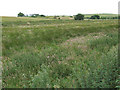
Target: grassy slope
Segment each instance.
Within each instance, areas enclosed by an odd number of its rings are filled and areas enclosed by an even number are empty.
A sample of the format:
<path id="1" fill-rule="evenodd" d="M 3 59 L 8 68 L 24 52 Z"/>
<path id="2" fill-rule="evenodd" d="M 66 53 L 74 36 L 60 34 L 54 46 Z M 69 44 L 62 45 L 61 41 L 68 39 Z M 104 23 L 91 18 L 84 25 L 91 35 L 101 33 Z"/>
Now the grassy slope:
<path id="1" fill-rule="evenodd" d="M 117 44 L 118 46 L 117 20 L 87 20 L 83 21 L 65 20 L 51 20 L 53 19 L 20 18 L 3 17 L 3 69 L 3 86 L 6 87 L 117 87 L 116 79 L 118 75 L 117 72 Z"/>

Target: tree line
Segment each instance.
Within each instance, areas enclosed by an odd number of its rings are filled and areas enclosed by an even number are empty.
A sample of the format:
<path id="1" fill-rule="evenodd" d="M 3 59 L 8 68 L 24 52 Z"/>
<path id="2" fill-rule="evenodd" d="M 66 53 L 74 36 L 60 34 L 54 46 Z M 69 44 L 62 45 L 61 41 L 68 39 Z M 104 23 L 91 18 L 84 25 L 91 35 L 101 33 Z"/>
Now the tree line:
<path id="1" fill-rule="evenodd" d="M 73 17 L 75 18 L 73 19 L 78 20 L 91 19 L 118 19 L 118 17 L 117 16 L 113 17 L 107 16 L 108 17 L 102 16 L 101 17 L 98 15 L 93 15 L 90 17 L 84 17 L 84 15 L 82 14 L 78 14 Z"/>
<path id="2" fill-rule="evenodd" d="M 93 15 L 90 17 L 84 17 L 84 15 L 82 14 L 76 14 L 78 15 L 74 15 L 74 17 L 75 20 L 79 20 L 90 19 L 118 19 L 117 15 L 116 17 L 110 17 L 106 16 L 108 17 L 102 16 L 101 17 L 98 15 Z M 19 14 L 18 12 L 18 17 L 47 17 L 44 15 L 35 14 L 25 15 L 24 13 L 20 12 Z M 61 18 L 58 16 L 54 16 L 54 19 L 59 19 Z M 71 16 L 69 17 L 73 17 L 73 16 Z M 57 18 L 57 17 L 58 17 L 59 18 Z"/>
<path id="3" fill-rule="evenodd" d="M 45 17 L 45 15 L 34 14 L 26 15 L 24 13 L 20 12 L 18 13 L 18 17 Z"/>

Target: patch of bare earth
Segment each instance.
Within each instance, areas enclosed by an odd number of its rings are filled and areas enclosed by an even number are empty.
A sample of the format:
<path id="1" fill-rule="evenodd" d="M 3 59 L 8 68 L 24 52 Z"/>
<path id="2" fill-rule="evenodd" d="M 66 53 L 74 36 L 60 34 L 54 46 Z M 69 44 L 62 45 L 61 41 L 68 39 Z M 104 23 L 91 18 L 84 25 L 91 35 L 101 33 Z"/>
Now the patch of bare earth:
<path id="1" fill-rule="evenodd" d="M 74 47 L 75 46 L 76 47 L 77 45 L 77 48 L 81 48 L 81 49 L 86 51 L 87 50 L 87 46 L 86 42 L 89 42 L 87 41 L 97 39 L 106 35 L 103 33 L 92 33 L 86 36 L 82 36 L 69 39 L 62 43 L 61 46 L 65 47 L 66 48 Z"/>
<path id="2" fill-rule="evenodd" d="M 96 39 L 100 38 L 101 37 L 106 35 L 102 33 L 92 33 L 86 36 L 82 36 L 69 39 L 61 44 L 62 45 L 67 45 L 77 43 L 82 44 L 89 40 Z"/>
<path id="3" fill-rule="evenodd" d="M 72 60 L 76 60 L 77 57 L 76 54 L 75 54 L 73 49 L 75 48 L 79 50 L 79 49 L 83 51 L 83 52 L 87 52 L 87 51 L 89 48 L 87 43 L 89 40 L 100 39 L 98 38 L 102 37 L 106 35 L 103 33 L 92 33 L 86 36 L 82 36 L 73 38 L 67 40 L 61 44 L 59 45 L 62 46 L 64 48 L 68 49 L 69 54 L 66 58 L 66 59 L 62 61 L 58 61 L 59 64 L 68 62 Z"/>

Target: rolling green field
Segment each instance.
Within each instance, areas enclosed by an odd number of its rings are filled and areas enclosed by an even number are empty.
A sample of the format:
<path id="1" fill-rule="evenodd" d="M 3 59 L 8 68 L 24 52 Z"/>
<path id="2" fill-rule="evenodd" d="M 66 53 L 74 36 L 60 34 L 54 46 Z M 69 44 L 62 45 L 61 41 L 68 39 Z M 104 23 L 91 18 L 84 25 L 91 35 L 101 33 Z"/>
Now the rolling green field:
<path id="1" fill-rule="evenodd" d="M 70 19 L 59 19 L 61 20 L 46 18 L 42 18 L 20 17 L 3 17 L 2 20 L 2 53 L 3 71 L 2 75 L 3 83 L 3 87 L 8 88 L 36 88 L 79 88 L 94 88 L 98 87 L 103 88 L 112 88 L 119 87 L 118 82 L 118 20 L 84 20 L 82 21 Z"/>

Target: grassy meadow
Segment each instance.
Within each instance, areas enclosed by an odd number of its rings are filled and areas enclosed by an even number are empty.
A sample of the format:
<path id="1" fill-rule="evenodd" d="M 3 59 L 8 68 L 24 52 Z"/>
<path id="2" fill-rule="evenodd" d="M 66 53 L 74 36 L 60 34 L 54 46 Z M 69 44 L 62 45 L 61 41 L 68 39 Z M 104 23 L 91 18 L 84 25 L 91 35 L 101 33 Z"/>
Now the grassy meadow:
<path id="1" fill-rule="evenodd" d="M 118 19 L 102 20 L 84 20 L 82 21 L 70 19 L 59 19 L 61 20 L 50 18 L 42 18 L 20 17 L 2 17 L 2 60 L 3 66 L 2 79 L 3 87 L 6 88 L 63 88 L 97 88 L 95 87 L 104 88 L 112 88 L 119 87 L 118 82 Z"/>

